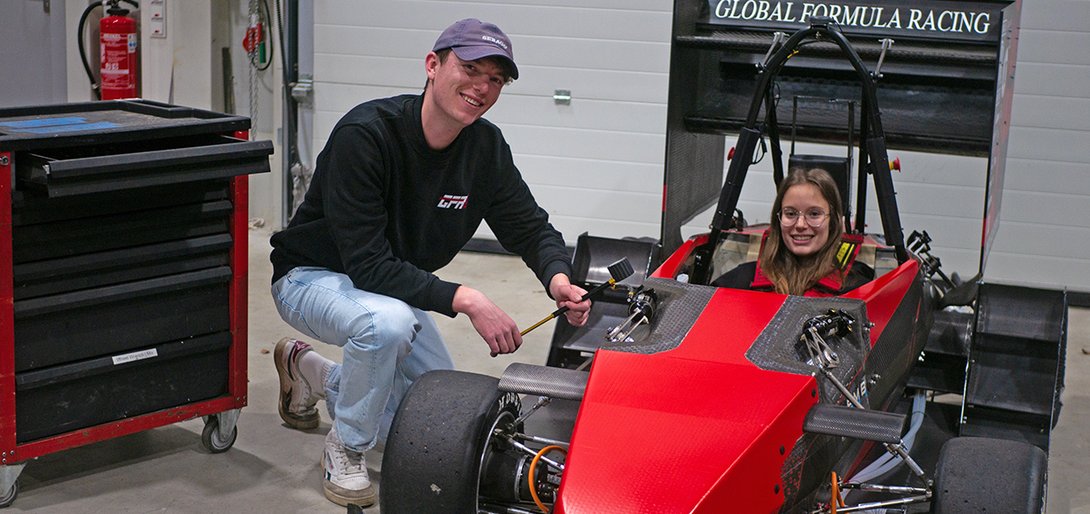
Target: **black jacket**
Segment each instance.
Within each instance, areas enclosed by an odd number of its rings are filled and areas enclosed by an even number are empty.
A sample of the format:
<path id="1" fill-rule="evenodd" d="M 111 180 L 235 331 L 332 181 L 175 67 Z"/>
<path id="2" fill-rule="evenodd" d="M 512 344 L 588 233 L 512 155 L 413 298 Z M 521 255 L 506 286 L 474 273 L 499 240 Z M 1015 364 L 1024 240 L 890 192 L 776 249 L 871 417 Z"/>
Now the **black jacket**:
<path id="1" fill-rule="evenodd" d="M 511 152 L 498 127 L 482 119 L 465 128 L 448 148 L 434 152 L 425 142 L 420 117 L 423 95 L 404 95 L 371 101 L 353 108 L 338 122 L 318 158 L 313 179 L 303 202 L 287 227 L 272 237 L 273 282 L 297 266 L 316 266 L 347 274 L 358 289 L 398 298 L 416 307 L 453 316 L 452 301 L 458 284 L 441 280 L 432 273 L 449 263 L 474 234 L 484 219 L 505 249 L 520 255 L 547 289 L 550 278 L 559 272 L 571 275 L 568 253 L 560 233 L 548 222 L 548 214 L 538 206 L 512 160 Z"/>

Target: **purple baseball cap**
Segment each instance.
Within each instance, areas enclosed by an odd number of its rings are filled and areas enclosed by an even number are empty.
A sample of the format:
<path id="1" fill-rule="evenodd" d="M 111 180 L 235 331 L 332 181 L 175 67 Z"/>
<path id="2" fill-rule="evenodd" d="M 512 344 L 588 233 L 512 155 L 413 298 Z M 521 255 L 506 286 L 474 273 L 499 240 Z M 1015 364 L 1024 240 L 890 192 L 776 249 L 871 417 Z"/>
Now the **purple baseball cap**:
<path id="1" fill-rule="evenodd" d="M 514 59 L 512 45 L 510 39 L 498 26 L 472 18 L 467 18 L 456 22 L 446 28 L 436 41 L 432 51 L 437 51 L 449 48 L 461 59 L 465 61 L 472 61 L 488 57 L 498 57 L 504 59 L 508 65 L 510 79 L 517 79 L 519 75 Z"/>

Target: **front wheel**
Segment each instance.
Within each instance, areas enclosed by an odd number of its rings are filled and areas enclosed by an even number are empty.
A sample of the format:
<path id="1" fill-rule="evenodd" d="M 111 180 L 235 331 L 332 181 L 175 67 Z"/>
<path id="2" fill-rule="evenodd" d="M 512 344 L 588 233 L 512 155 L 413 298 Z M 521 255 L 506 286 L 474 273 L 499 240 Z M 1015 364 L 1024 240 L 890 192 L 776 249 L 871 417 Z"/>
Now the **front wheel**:
<path id="1" fill-rule="evenodd" d="M 957 437 L 946 442 L 942 447 L 936 471 L 931 511 L 935 514 L 993 513 L 1036 514 L 1043 512 L 1047 469 L 1047 455 L 1039 448 L 1026 442 L 979 437 Z"/>
<path id="2" fill-rule="evenodd" d="M 381 511 L 385 514 L 422 513 L 478 512 L 482 462 L 492 453 L 497 441 L 491 436 L 501 424 L 514 424 L 520 408 L 518 395 L 498 391 L 498 379 L 489 376 L 455 371 L 439 370 L 422 375 L 413 385 L 402 402 L 395 417 L 385 446 L 382 469 Z"/>

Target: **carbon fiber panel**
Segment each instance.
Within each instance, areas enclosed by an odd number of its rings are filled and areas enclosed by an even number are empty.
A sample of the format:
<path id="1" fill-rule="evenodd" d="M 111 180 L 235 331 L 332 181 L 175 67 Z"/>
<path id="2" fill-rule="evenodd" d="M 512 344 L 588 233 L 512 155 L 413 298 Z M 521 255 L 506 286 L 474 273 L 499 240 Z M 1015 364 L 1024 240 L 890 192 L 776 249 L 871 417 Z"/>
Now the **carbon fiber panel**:
<path id="1" fill-rule="evenodd" d="M 581 400 L 585 391 L 589 373 L 582 371 L 520 363 L 513 363 L 507 367 L 500 379 L 498 386 L 499 390 L 523 394 L 541 395 L 556 398 L 571 400 Z"/>
<path id="2" fill-rule="evenodd" d="M 826 482 L 829 477 L 818 471 L 827 469 L 833 465 L 843 448 L 846 440 L 842 438 L 808 433 L 800 437 L 787 457 L 782 468 L 782 477 L 784 489 L 784 504 L 781 513 L 809 512 L 813 492 L 822 482 Z"/>
<path id="3" fill-rule="evenodd" d="M 804 431 L 815 433 L 888 443 L 899 443 L 906 419 L 905 415 L 882 411 L 864 410 L 844 406 L 824 404 L 815 404 L 808 413 L 804 423 Z"/>
<path id="4" fill-rule="evenodd" d="M 682 242 L 680 227 L 714 204 L 722 184 L 724 165 L 724 136 L 683 132 L 679 126 L 669 136 L 667 151 L 664 191 L 665 196 L 662 223 L 662 233 L 663 255 L 670 255 Z"/>
<path id="5" fill-rule="evenodd" d="M 648 335 L 633 343 L 606 343 L 601 348 L 623 352 L 649 354 L 675 349 L 691 328 L 717 289 L 715 287 L 682 283 L 674 280 L 649 277 L 644 282 L 645 287 L 654 289 L 658 296 L 658 310 Z"/>
<path id="6" fill-rule="evenodd" d="M 895 401 L 906 381 L 911 370 L 927 339 L 928 329 L 932 324 L 933 308 L 930 299 L 921 306 L 922 290 L 918 279 L 906 292 L 899 305 L 867 357 L 866 374 L 879 374 L 882 378 L 873 384 L 868 384 L 868 397 L 875 409 L 884 409 Z M 918 313 L 920 320 L 916 319 Z"/>
<path id="7" fill-rule="evenodd" d="M 866 306 L 862 301 L 842 298 L 809 298 L 790 296 L 752 345 L 746 355 L 749 360 L 762 369 L 812 376 L 816 371 L 815 367 L 805 361 L 805 350 L 800 347 L 799 337 L 803 332 L 804 324 L 813 317 L 828 313 L 832 308 L 844 311 L 855 319 L 851 333 L 841 338 L 833 337 L 826 340 L 839 359 L 839 366 L 833 369 L 833 374 L 850 390 L 857 387 L 869 348 L 869 331 L 866 314 Z M 845 400 L 837 388 L 819 375 L 821 402 L 842 404 Z M 867 402 L 864 396 L 860 401 L 866 406 Z"/>

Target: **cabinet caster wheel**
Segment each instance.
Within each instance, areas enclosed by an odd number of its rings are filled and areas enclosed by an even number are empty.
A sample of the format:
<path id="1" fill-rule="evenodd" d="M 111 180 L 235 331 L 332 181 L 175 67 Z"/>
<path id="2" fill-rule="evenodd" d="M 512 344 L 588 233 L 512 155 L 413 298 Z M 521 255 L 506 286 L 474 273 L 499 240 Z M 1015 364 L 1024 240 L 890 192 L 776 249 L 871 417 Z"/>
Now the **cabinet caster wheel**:
<path id="1" fill-rule="evenodd" d="M 0 498 L 0 508 L 6 508 L 12 505 L 16 498 L 18 493 L 18 483 L 16 482 L 11 485 L 8 491 L 4 492 Z"/>
<path id="2" fill-rule="evenodd" d="M 205 425 L 202 434 L 202 443 L 205 448 L 212 453 L 221 453 L 226 451 L 232 447 L 236 440 L 238 431 L 237 426 L 233 428 L 230 434 L 223 435 L 219 428 L 219 422 L 215 416 L 209 416 L 205 418 Z"/>

